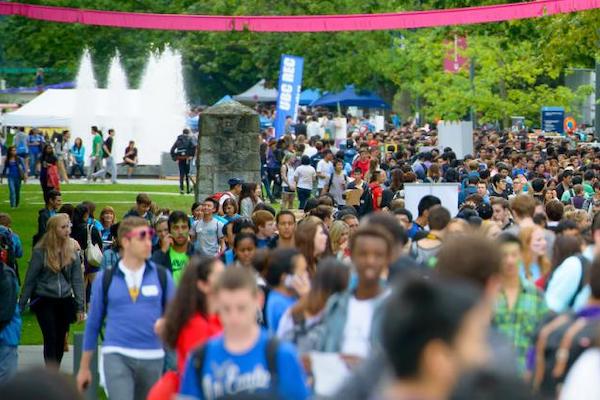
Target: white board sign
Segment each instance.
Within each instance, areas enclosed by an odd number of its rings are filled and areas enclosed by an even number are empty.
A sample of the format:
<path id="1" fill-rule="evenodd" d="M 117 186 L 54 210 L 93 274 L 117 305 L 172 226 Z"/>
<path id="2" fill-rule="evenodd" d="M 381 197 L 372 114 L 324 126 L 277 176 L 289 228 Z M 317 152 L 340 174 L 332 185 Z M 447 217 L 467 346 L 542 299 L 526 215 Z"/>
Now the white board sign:
<path id="1" fill-rule="evenodd" d="M 464 159 L 464 156 L 468 154 L 473 154 L 473 125 L 471 121 L 462 121 L 458 122 L 444 121 L 440 121 L 437 126 L 438 132 L 438 146 L 442 149 L 446 147 L 451 147 L 459 160 Z"/>
<path id="2" fill-rule="evenodd" d="M 442 206 L 449 210 L 452 217 L 455 217 L 458 213 L 458 199 L 460 191 L 460 183 L 407 183 L 404 185 L 405 201 L 405 208 L 409 210 L 413 215 L 413 219 L 416 219 L 418 215 L 418 205 L 420 200 L 427 195 L 432 195 L 438 197 L 441 201 Z"/>

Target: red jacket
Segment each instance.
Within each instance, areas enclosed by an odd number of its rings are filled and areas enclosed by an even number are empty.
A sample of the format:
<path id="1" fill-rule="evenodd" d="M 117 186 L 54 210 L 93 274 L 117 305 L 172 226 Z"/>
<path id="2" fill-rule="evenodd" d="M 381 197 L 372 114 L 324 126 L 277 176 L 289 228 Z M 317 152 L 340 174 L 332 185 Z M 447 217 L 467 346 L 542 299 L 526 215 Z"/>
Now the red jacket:
<path id="1" fill-rule="evenodd" d="M 191 318 L 181 330 L 176 344 L 177 360 L 177 372 L 173 371 L 167 371 L 153 386 L 148 395 L 146 400 L 162 400 L 175 398 L 179 390 L 181 376 L 188 356 L 191 351 L 205 343 L 209 339 L 222 331 L 222 327 L 218 318 L 215 314 L 207 319 L 198 313 Z"/>
<path id="2" fill-rule="evenodd" d="M 208 320 L 198 313 L 193 316 L 181 330 L 176 345 L 178 371 L 182 374 L 188 356 L 191 351 L 203 344 L 209 339 L 218 334 L 222 331 L 222 327 L 217 315 L 208 316 Z"/>
<path id="3" fill-rule="evenodd" d="M 370 165 L 370 160 L 368 159 L 364 162 L 359 159 L 361 158 L 359 158 L 354 162 L 353 169 L 354 170 L 358 169 L 361 170 L 363 179 L 364 179 L 366 174 L 368 173 Z"/>

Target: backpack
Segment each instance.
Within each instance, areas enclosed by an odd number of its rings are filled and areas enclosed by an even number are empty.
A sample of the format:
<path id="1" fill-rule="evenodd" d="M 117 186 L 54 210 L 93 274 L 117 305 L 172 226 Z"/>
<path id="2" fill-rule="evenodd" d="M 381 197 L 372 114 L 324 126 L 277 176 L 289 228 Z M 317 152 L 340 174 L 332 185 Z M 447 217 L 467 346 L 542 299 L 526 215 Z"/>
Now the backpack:
<path id="1" fill-rule="evenodd" d="M 4 262 L 0 262 L 0 331 L 2 331 L 11 321 L 15 313 L 18 299 L 18 289 L 16 283 L 16 275 L 14 269 L 10 267 Z"/>
<path id="2" fill-rule="evenodd" d="M 103 300 L 101 323 L 103 322 L 106 316 L 107 309 L 108 305 L 108 294 L 109 288 L 114 276 L 114 272 L 116 268 L 107 268 L 104 273 L 102 283 L 102 296 L 103 294 L 102 302 Z M 161 304 L 163 313 L 166 307 L 167 275 L 166 269 L 162 265 L 154 264 L 157 269 L 158 278 L 161 288 Z M 147 260 L 146 267 L 149 263 Z"/>
<path id="3" fill-rule="evenodd" d="M 270 385 L 270 392 L 277 392 L 278 382 L 277 353 L 280 346 L 280 342 L 278 338 L 273 336 L 268 339 L 265 349 L 265 356 L 267 364 L 267 368 L 271 376 Z M 197 382 L 199 388 L 203 393 L 203 388 L 202 384 L 203 380 L 203 369 L 206 359 L 206 344 L 193 351 L 192 360 Z M 263 397 L 259 395 L 253 398 L 259 399 Z M 264 398 L 269 398 L 268 396 Z"/>
<path id="4" fill-rule="evenodd" d="M 600 326 L 600 320 L 580 317 L 573 313 L 556 315 L 544 324 L 538 333 L 535 343 L 535 363 L 533 377 L 533 389 L 546 397 L 555 398 L 571 367 L 582 353 L 592 346 Z"/>
<path id="5" fill-rule="evenodd" d="M 285 335 L 284 340 L 288 341 L 294 344 L 299 353 L 308 353 L 318 348 L 322 340 L 326 328 L 322 319 L 316 322 L 311 323 L 307 322 L 304 316 L 297 319 L 292 315 L 294 323 L 293 329 Z"/>
<path id="6" fill-rule="evenodd" d="M 589 268 L 590 266 L 590 261 L 586 257 L 579 253 L 576 257 L 577 257 L 581 265 L 582 271 L 578 285 L 576 290 L 568 304 L 568 308 L 572 309 L 578 296 L 585 286 Z M 556 269 L 552 271 L 545 283 L 544 291 L 547 291 L 550 282 Z"/>
<path id="7" fill-rule="evenodd" d="M 15 246 L 13 240 L 12 231 L 8 228 L 4 226 L 0 226 L 0 264 L 4 264 L 8 266 L 14 270 L 16 270 L 17 266 L 16 259 L 16 251 Z"/>
<path id="8" fill-rule="evenodd" d="M 192 156 L 192 147 L 193 147 L 192 143 L 191 138 L 185 135 L 179 135 L 177 138 L 170 151 L 171 157 L 174 161 L 181 157 L 187 157 Z"/>
<path id="9" fill-rule="evenodd" d="M 215 193 L 211 196 L 210 197 L 218 202 L 220 202 L 220 199 L 224 196 L 230 192 L 218 192 L 216 193 Z"/>

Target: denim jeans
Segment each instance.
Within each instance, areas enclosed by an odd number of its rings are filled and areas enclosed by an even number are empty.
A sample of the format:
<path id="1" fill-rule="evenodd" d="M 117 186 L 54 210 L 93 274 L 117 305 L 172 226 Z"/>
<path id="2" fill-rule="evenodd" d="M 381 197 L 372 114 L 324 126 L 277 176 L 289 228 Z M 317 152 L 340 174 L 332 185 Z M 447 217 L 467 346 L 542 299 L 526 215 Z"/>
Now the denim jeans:
<path id="1" fill-rule="evenodd" d="M 111 174 L 111 181 L 112 183 L 116 183 L 116 178 L 117 172 L 116 165 L 112 156 L 110 156 L 105 159 L 105 167 L 92 174 L 92 178 L 96 178 L 100 177 L 101 179 L 105 179 L 107 172 Z M 100 164 L 101 166 L 101 162 L 100 160 Z"/>
<path id="2" fill-rule="evenodd" d="M 303 210 L 305 206 L 306 202 L 310 197 L 312 192 L 313 191 L 309 189 L 297 188 L 298 197 L 299 203 L 299 209 Z"/>
<path id="3" fill-rule="evenodd" d="M 88 172 L 88 180 L 91 179 L 92 175 L 97 171 L 102 169 L 102 157 L 96 156 L 90 158 L 90 166 Z"/>
<path id="4" fill-rule="evenodd" d="M 36 176 L 38 175 L 36 171 L 36 164 L 40 157 L 40 153 L 31 151 L 29 155 L 29 165 L 30 171 L 29 176 Z"/>
<path id="5" fill-rule="evenodd" d="M 152 386 L 160 379 L 163 369 L 163 358 L 151 360 L 145 360 L 132 358 L 116 353 L 110 353 L 103 356 L 103 367 L 105 376 L 106 386 L 109 398 L 117 400 L 124 399 L 141 400 L 145 400 Z"/>
<path id="6" fill-rule="evenodd" d="M 4 383 L 8 380 L 17 372 L 18 364 L 18 347 L 14 346 L 0 345 L 0 384 Z"/>
<path id="7" fill-rule="evenodd" d="M 11 207 L 18 207 L 20 200 L 20 193 L 21 181 L 20 177 L 10 177 L 9 175 L 8 180 L 10 204 Z"/>
<path id="8" fill-rule="evenodd" d="M 75 176 L 75 172 L 78 171 L 79 171 L 80 178 L 85 176 L 84 169 L 84 164 L 83 162 L 79 163 L 80 162 L 74 162 L 71 167 L 70 174 L 70 176 L 71 178 Z"/>

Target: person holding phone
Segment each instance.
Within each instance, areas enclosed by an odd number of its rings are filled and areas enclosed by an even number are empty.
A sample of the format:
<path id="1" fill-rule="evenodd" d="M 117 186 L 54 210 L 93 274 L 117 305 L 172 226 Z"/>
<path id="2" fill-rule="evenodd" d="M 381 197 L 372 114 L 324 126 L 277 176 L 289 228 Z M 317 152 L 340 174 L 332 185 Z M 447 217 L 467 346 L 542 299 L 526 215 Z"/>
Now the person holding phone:
<path id="1" fill-rule="evenodd" d="M 189 239 L 190 229 L 190 220 L 184 211 L 175 211 L 170 214 L 168 221 L 169 236 L 161 242 L 161 248 L 155 250 L 152 256 L 152 261 L 163 266 L 172 272 L 174 283 L 178 284 L 189 261 L 194 252 L 192 243 Z"/>
<path id="2" fill-rule="evenodd" d="M 269 331 L 273 333 L 277 332 L 281 318 L 288 309 L 295 304 L 299 296 L 307 294 L 310 289 L 310 285 L 307 270 L 307 263 L 305 257 L 297 249 L 289 248 L 275 249 L 270 255 L 266 275 L 266 280 L 271 290 L 268 294 L 265 308 L 266 320 Z"/>

